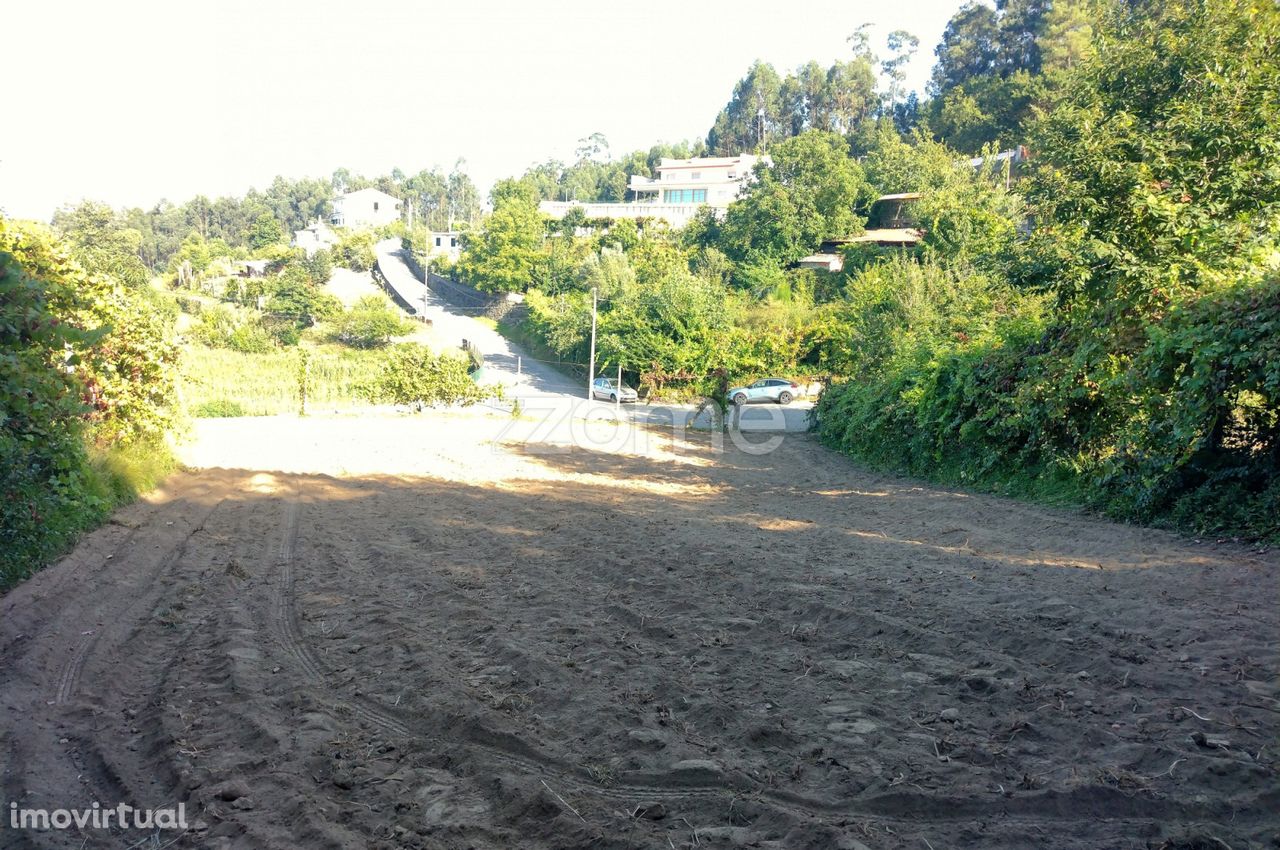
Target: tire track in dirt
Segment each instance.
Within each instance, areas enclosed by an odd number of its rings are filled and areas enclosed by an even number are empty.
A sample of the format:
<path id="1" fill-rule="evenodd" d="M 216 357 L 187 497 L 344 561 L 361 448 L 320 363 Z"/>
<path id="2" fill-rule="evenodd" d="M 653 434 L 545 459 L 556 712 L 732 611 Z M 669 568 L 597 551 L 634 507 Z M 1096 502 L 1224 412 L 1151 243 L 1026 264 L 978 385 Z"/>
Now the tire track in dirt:
<path id="1" fill-rule="evenodd" d="M 171 482 L 167 498 L 147 506 L 148 524 L 114 524 L 92 533 L 87 553 L 74 553 L 48 569 L 50 584 L 16 590 L 5 602 L 20 627 L 38 638 L 21 643 L 20 651 L 3 659 L 6 677 L 31 704 L 0 736 L 8 738 L 4 772 L 4 797 L 52 807 L 88 807 L 92 801 L 122 802 L 149 809 L 167 802 L 154 796 L 169 777 L 143 754 L 163 749 L 165 741 L 139 746 L 152 714 L 146 701 L 133 701 L 154 673 L 168 668 L 172 635 L 179 624 L 160 621 L 151 614 L 194 586 L 209 569 L 204 556 L 217 551 L 206 534 L 227 501 L 228 476 L 200 480 L 182 476 Z M 29 847 L 99 846 L 126 841 L 126 834 L 114 827 L 100 834 L 10 832 L 3 837 Z M 54 609 L 48 604 L 50 587 L 65 589 L 61 605 Z M 248 530 L 238 526 L 220 529 L 235 535 Z"/>
<path id="2" fill-rule="evenodd" d="M 290 483 L 284 497 L 284 516 L 276 560 L 278 567 L 275 598 L 272 613 L 275 629 L 285 650 L 296 660 L 309 681 L 323 691 L 327 690 L 326 674 L 300 630 L 297 618 L 293 568 L 303 504 L 305 500 L 296 480 Z M 413 737 L 412 730 L 394 718 L 358 700 L 339 700 L 338 705 L 373 724 L 403 737 Z M 325 699 L 332 704 L 333 700 Z"/>
<path id="3" fill-rule="evenodd" d="M 320 666 L 301 635 L 296 616 L 293 587 L 294 583 L 293 565 L 303 501 L 295 483 L 291 483 L 284 497 L 284 515 L 280 540 L 275 561 L 278 566 L 276 592 L 272 614 L 274 626 L 285 649 L 299 664 L 308 679 L 318 686 L 324 686 L 324 675 Z"/>
<path id="4" fill-rule="evenodd" d="M 85 636 L 81 641 L 62 671 L 54 697 L 54 704 L 59 705 L 65 705 L 78 686 L 79 679 L 82 671 L 84 662 L 94 643 L 93 637 Z"/>
<path id="5" fill-rule="evenodd" d="M 63 667 L 53 699 L 55 705 L 67 705 L 78 692 L 86 660 L 104 639 L 107 650 L 113 647 L 121 640 L 116 633 L 125 631 L 135 621 L 134 612 L 147 605 L 153 604 L 167 591 L 158 580 L 185 556 L 192 541 L 205 527 L 210 518 L 225 501 L 225 497 L 218 499 L 202 513 L 189 531 L 157 561 L 156 565 L 145 577 L 147 592 L 133 596 L 124 611 L 113 614 L 111 624 L 101 629 L 92 629 L 82 633 L 82 639 Z M 126 543 L 134 539 L 132 534 L 126 537 Z"/>
<path id="6" fill-rule="evenodd" d="M 586 770 L 539 751 L 515 735 L 496 730 L 466 716 L 435 711 L 410 714 L 376 704 L 366 698 L 344 696 L 329 684 L 330 676 L 302 636 L 296 616 L 294 562 L 302 497 L 296 490 L 288 498 L 279 550 L 278 594 L 274 610 L 282 640 L 332 709 L 353 715 L 386 732 L 411 741 L 429 741 L 442 748 L 460 743 L 481 750 L 488 758 L 524 774 L 552 782 L 556 788 L 576 794 L 630 804 L 647 801 L 723 800 L 738 797 L 757 801 L 804 820 L 837 814 L 903 825 L 994 817 L 1026 823 L 1050 825 L 1077 818 L 1080 807 L 1106 800 L 1108 809 L 1125 813 L 1108 819 L 1118 823 L 1159 819 L 1192 822 L 1212 817 L 1212 813 L 1200 807 L 1125 794 L 1117 789 L 1093 788 L 1043 792 L 1011 798 L 944 798 L 926 793 L 890 792 L 863 800 L 831 800 L 775 789 L 740 772 L 727 772 L 712 781 L 671 772 L 624 773 L 607 786 L 592 778 Z M 883 626 L 892 626 L 935 643 L 948 639 L 942 633 L 895 618 L 860 612 L 856 616 Z M 552 571 L 540 571 L 537 580 L 581 589 L 575 582 Z M 1013 658 L 984 647 L 983 652 L 1009 663 Z"/>

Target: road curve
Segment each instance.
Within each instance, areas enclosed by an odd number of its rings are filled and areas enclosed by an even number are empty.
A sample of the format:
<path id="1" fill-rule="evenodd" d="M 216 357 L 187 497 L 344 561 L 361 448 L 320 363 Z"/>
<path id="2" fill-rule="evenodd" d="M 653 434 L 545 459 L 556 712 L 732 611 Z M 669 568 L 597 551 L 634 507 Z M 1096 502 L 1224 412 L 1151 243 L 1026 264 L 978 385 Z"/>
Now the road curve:
<path id="1" fill-rule="evenodd" d="M 399 240 L 385 240 L 377 244 L 378 265 L 388 283 L 405 302 L 413 305 L 445 339 L 453 339 L 459 346 L 464 338 L 477 346 L 485 358 L 485 382 L 502 384 L 506 399 L 519 399 L 524 410 L 530 413 L 545 410 L 581 417 L 607 415 L 609 409 L 635 423 L 669 428 L 673 422 L 684 423 L 694 411 L 690 405 L 626 405 L 619 408 L 602 401 L 587 401 L 585 388 L 549 365 L 533 358 L 530 354 L 485 323 L 462 311 L 425 285 L 404 262 Z M 745 408 L 739 420 L 740 430 L 747 431 L 800 433 L 808 430 L 811 404 L 799 402 L 788 406 L 762 405 Z M 704 414 L 692 423 L 696 429 L 710 426 L 709 416 Z"/>

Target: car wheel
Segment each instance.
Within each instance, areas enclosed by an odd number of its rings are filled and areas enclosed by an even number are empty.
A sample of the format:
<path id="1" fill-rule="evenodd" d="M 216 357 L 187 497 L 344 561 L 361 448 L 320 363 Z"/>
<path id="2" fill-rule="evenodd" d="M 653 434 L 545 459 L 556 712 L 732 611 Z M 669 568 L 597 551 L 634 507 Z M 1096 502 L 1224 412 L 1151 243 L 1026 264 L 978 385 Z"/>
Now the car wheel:
<path id="1" fill-rule="evenodd" d="M 617 403 L 618 399 L 618 397 L 616 393 L 610 395 L 610 401 L 613 403 Z"/>
<path id="2" fill-rule="evenodd" d="M 746 404 L 747 400 L 747 396 L 743 393 L 737 393 L 733 398 L 733 403 L 740 406 Z"/>
<path id="3" fill-rule="evenodd" d="M 789 404 L 792 400 L 792 394 L 786 391 L 780 393 L 778 399 L 778 403 L 784 405 Z"/>

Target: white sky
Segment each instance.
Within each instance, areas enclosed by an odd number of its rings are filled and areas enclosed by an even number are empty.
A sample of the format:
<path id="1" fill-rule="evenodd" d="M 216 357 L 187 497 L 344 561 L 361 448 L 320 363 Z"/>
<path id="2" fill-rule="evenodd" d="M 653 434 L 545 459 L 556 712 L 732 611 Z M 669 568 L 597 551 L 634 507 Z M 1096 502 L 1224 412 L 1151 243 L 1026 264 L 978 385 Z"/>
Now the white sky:
<path id="1" fill-rule="evenodd" d="M 922 92 L 943 28 L 960 0 L 748 0 L 734 4 L 671 0 L 614 3 L 597 0 L 457 0 L 448 4 L 407 0 L 220 0 L 198 4 L 176 0 L 11 0 L 3 11 L 6 125 L 0 136 L 0 209 L 10 216 L 47 219 L 57 206 L 84 198 L 147 208 L 163 197 L 181 203 L 199 192 L 214 197 L 266 186 L 275 175 L 328 177 L 340 165 L 370 176 L 399 167 L 408 174 L 437 165 L 447 172 L 459 158 L 485 194 L 493 181 L 551 157 L 569 160 L 579 138 L 600 130 L 615 154 L 665 141 L 702 137 L 753 59 L 769 61 L 783 73 L 813 58 L 823 64 L 850 56 L 844 39 L 861 23 L 870 21 L 877 50 L 892 29 L 908 29 L 922 41 L 907 83 Z"/>

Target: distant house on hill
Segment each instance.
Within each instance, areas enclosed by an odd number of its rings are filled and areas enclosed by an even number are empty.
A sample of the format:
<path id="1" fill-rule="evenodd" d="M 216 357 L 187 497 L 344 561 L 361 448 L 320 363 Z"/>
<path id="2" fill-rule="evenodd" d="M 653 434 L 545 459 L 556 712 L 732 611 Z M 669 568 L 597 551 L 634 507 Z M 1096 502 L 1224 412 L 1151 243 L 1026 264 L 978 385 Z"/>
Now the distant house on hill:
<path id="1" fill-rule="evenodd" d="M 334 201 L 334 212 L 330 219 L 330 223 L 337 226 L 353 229 L 367 227 L 379 227 L 399 220 L 402 203 L 400 199 L 374 188 L 366 188 L 344 194 Z"/>
<path id="2" fill-rule="evenodd" d="M 294 232 L 293 247 L 302 248 L 308 257 L 312 256 L 319 250 L 326 250 L 333 247 L 337 240 L 336 234 L 324 223 L 318 220 L 308 227 Z"/>
<path id="3" fill-rule="evenodd" d="M 1010 188 L 1013 181 L 1020 179 L 1025 173 L 1032 154 L 1027 147 L 1021 145 L 1016 148 L 1000 152 L 990 156 L 978 156 L 967 160 L 968 164 L 975 169 L 990 166 L 1004 171 L 1006 188 Z"/>
<path id="4" fill-rule="evenodd" d="M 708 207 L 722 212 L 737 197 L 741 189 L 753 176 L 753 169 L 758 162 L 770 163 L 769 157 L 748 154 L 731 157 L 704 157 L 685 159 L 663 158 L 657 167 L 658 177 L 630 175 L 628 187 L 636 200 L 628 203 L 596 203 L 543 201 L 540 206 L 541 211 L 556 219 L 562 218 L 572 209 L 581 209 L 587 218 L 639 219 L 650 218 L 665 220 L 674 227 L 681 227 L 688 223 L 701 208 Z"/>
<path id="5" fill-rule="evenodd" d="M 910 249 L 915 247 L 921 242 L 923 235 L 913 214 L 912 207 L 922 196 L 918 193 L 901 193 L 880 196 L 872 205 L 867 222 L 867 228 L 860 236 L 825 240 L 822 244 L 818 253 L 804 257 L 797 262 L 797 267 L 839 273 L 843 268 L 843 258 L 840 252 L 845 246 L 856 245 Z"/>

